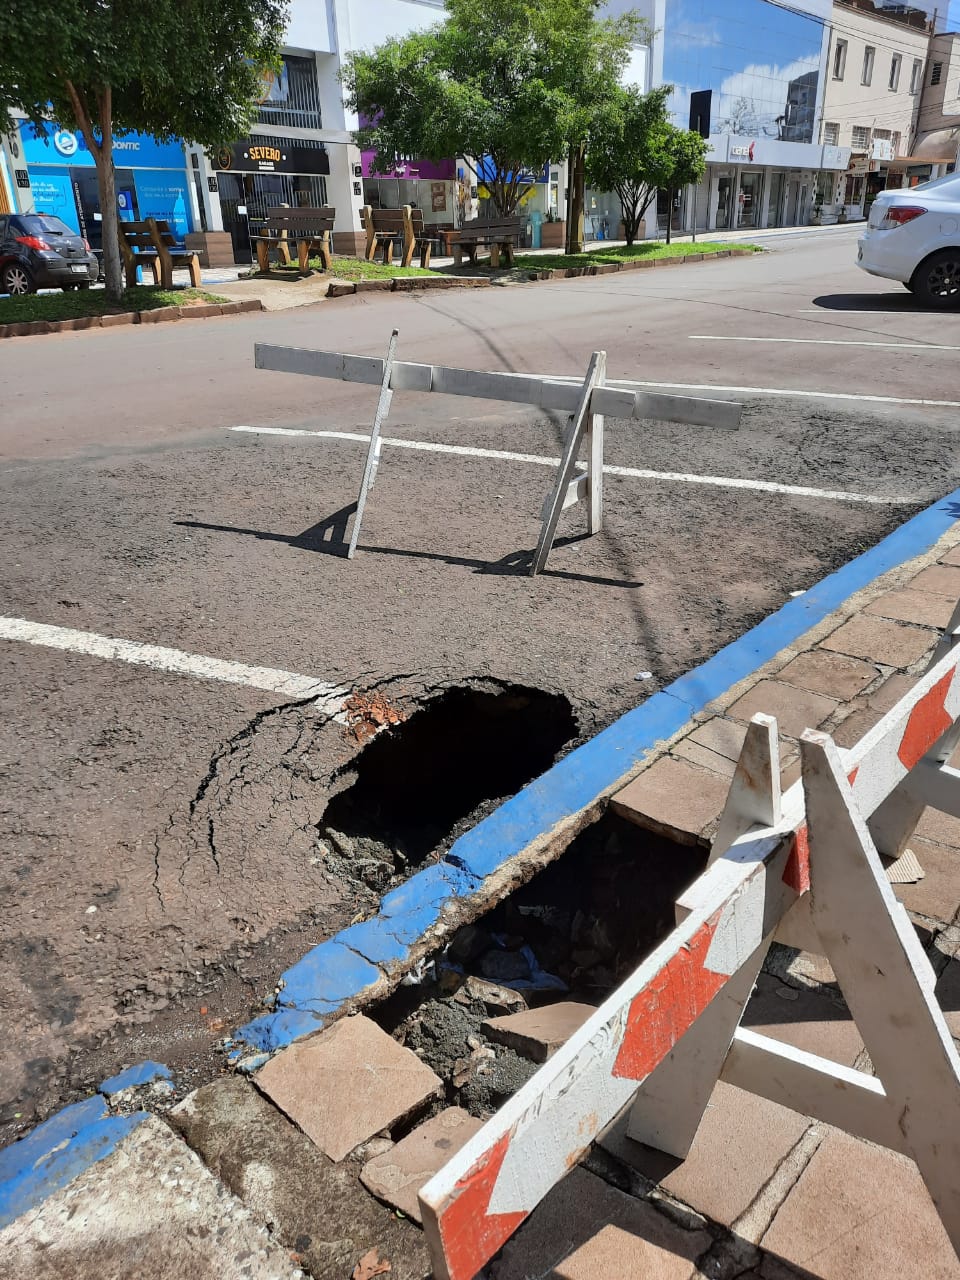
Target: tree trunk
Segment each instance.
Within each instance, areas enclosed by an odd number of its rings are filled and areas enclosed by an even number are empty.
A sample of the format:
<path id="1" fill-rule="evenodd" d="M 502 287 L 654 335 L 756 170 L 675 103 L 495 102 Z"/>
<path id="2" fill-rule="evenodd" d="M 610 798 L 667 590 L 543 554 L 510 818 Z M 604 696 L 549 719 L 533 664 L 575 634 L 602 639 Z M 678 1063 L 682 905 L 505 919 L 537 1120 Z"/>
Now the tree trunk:
<path id="1" fill-rule="evenodd" d="M 125 285 L 118 240 L 118 210 L 116 194 L 114 162 L 111 147 L 103 146 L 97 162 L 98 189 L 102 219 L 101 225 L 102 231 L 103 263 L 106 290 L 111 299 L 117 302 L 121 301 Z"/>
<path id="2" fill-rule="evenodd" d="M 577 143 L 570 146 L 569 155 L 569 188 L 570 194 L 566 253 L 571 254 L 579 254 L 583 252 L 584 246 L 585 162 L 585 144 Z"/>
<path id="3" fill-rule="evenodd" d="M 667 245 L 671 243 L 673 203 L 674 193 L 673 188 L 669 188 L 667 193 L 668 197 L 667 204 L 667 214 L 666 241 Z"/>

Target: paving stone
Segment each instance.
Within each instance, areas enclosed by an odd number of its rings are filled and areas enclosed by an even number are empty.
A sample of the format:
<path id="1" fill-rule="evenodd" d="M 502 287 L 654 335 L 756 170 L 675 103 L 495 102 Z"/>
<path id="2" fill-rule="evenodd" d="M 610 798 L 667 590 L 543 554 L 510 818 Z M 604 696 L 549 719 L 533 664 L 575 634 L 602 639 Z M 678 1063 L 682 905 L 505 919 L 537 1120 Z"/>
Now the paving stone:
<path id="1" fill-rule="evenodd" d="M 914 687 L 916 680 L 912 677 L 897 673 L 890 676 L 875 690 L 854 700 L 850 705 L 850 712 L 831 733 L 837 745 L 848 747 L 853 745 L 907 693 Z"/>
<path id="2" fill-rule="evenodd" d="M 887 618 L 940 628 L 945 628 L 949 622 L 955 603 L 955 599 L 907 588 L 886 593 L 867 606 L 865 612 Z"/>
<path id="3" fill-rule="evenodd" d="M 960 908 L 960 851 L 936 842 L 914 837 L 909 844 L 925 873 L 924 878 L 916 883 L 894 885 L 896 897 L 910 910 L 943 923 L 951 923 Z"/>
<path id="4" fill-rule="evenodd" d="M 611 807 L 623 817 L 651 830 L 687 844 L 696 844 L 700 835 L 722 811 L 729 787 L 726 779 L 688 763 L 668 756 L 657 761 L 612 798 Z"/>
<path id="5" fill-rule="evenodd" d="M 940 595 L 950 599 L 954 604 L 960 597 L 960 567 L 951 567 L 940 565 L 932 565 L 923 570 L 910 581 L 909 587 L 915 590 Z"/>
<path id="6" fill-rule="evenodd" d="M 513 1049 L 522 1056 L 534 1062 L 543 1063 L 571 1037 L 596 1010 L 593 1006 L 571 1001 L 563 1001 L 530 1010 L 489 1019 L 482 1024 L 482 1031 L 489 1039 Z"/>
<path id="7" fill-rule="evenodd" d="M 865 614 L 849 620 L 823 641 L 820 647 L 827 650 L 882 663 L 893 667 L 904 668 L 914 663 L 934 645 L 937 639 L 931 631 Z"/>
<path id="8" fill-rule="evenodd" d="M 417 1223 L 422 1221 L 417 1195 L 419 1190 L 482 1126 L 482 1122 L 459 1107 L 449 1107 L 418 1127 L 388 1151 L 367 1162 L 363 1167 L 360 1176 L 365 1187 L 381 1200 L 385 1201 Z"/>
<path id="9" fill-rule="evenodd" d="M 797 738 L 808 728 L 816 728 L 831 715 L 839 704 L 838 699 L 795 687 L 779 680 L 765 679 L 760 681 L 728 708 L 729 714 L 745 722 L 750 720 L 754 714 L 759 712 L 776 717 L 780 733 Z"/>
<path id="10" fill-rule="evenodd" d="M 744 1013 L 743 1026 L 797 1048 L 827 1058 L 844 1066 L 852 1066 L 864 1047 L 862 1038 L 850 1013 L 831 996 L 811 988 L 802 989 L 792 988 L 793 999 L 785 999 L 783 995 L 784 982 L 770 974 L 762 973 Z M 832 976 L 826 961 L 817 957 Z M 797 953 L 806 957 L 810 953 Z"/>
<path id="11" fill-rule="evenodd" d="M 937 981 L 936 997 L 952 1035 L 955 1039 L 960 1040 L 960 959 L 954 958 L 950 960 Z"/>
<path id="12" fill-rule="evenodd" d="M 809 1125 L 808 1118 L 722 1082 L 716 1085 L 693 1144 L 684 1162 L 636 1142 L 626 1135 L 629 1105 L 597 1139 L 603 1148 L 660 1185 L 673 1196 L 712 1219 L 728 1226 L 744 1212 Z"/>
<path id="13" fill-rule="evenodd" d="M 684 1231 L 648 1203 L 626 1195 L 580 1167 L 575 1169 L 554 1188 L 503 1249 L 499 1258 L 487 1268 L 490 1280 L 527 1280 L 549 1276 L 550 1280 L 641 1280 L 690 1280 L 696 1259 L 710 1247 L 711 1238 L 706 1231 Z"/>
<path id="14" fill-rule="evenodd" d="M 315 1280 L 346 1280 L 366 1250 L 375 1247 L 392 1262 L 391 1280 L 421 1280 L 430 1270 L 424 1238 L 417 1228 L 371 1197 L 358 1182 L 355 1162 L 335 1164 L 247 1081 L 235 1077 L 214 1082 L 190 1095 L 169 1117 L 214 1173 L 247 1205 L 257 1219 L 271 1223 L 275 1235 L 287 1248 L 299 1254 Z M 232 1280 L 233 1273 L 224 1273 L 223 1280 Z"/>
<path id="15" fill-rule="evenodd" d="M 695 765 L 709 770 L 727 779 L 732 779 L 736 766 L 734 761 L 694 741 L 690 735 L 672 746 L 670 754 L 674 757 L 685 760 Z"/>
<path id="16" fill-rule="evenodd" d="M 947 565 L 960 565 L 960 544 L 954 547 L 941 558 L 940 564 Z"/>
<path id="17" fill-rule="evenodd" d="M 796 686 L 800 689 L 809 689 L 814 693 L 826 693 L 832 698 L 839 698 L 841 702 L 847 702 L 858 694 L 864 687 L 877 678 L 877 668 L 868 662 L 863 662 L 858 658 L 849 658 L 841 653 L 829 653 L 824 649 L 812 649 L 807 653 L 799 654 L 777 673 L 777 679 Z"/>
<path id="18" fill-rule="evenodd" d="M 901 1280 L 905 1277 L 921 1277 L 925 1280 L 960 1280 L 960 1262 L 954 1253 L 915 1165 L 903 1156 L 858 1141 L 836 1131 L 829 1132 L 775 1216 L 761 1243 L 764 1249 L 824 1280 Z"/>
<path id="19" fill-rule="evenodd" d="M 916 829 L 916 837 L 960 850 L 960 819 L 933 808 L 927 807 L 922 815 Z"/>
<path id="20" fill-rule="evenodd" d="M 417 1056 L 394 1040 L 370 1019 L 358 1015 L 341 1019 L 315 1037 L 284 1049 L 256 1074 L 257 1085 L 333 1160 L 341 1160 L 360 1143 L 381 1131 L 392 1128 L 442 1092 L 442 1081 Z"/>
<path id="21" fill-rule="evenodd" d="M 76 1177 L 68 1185 L 0 1231 L 0 1272 L 13 1280 L 173 1280 L 293 1280 L 304 1275 L 292 1261 L 288 1250 L 272 1240 L 248 1209 L 202 1163 L 175 1133 L 153 1116 L 123 1140 L 111 1154 Z"/>
<path id="22" fill-rule="evenodd" d="M 716 715 L 699 726 L 689 735 L 687 739 L 723 756 L 735 763 L 739 758 L 746 732 L 746 727 L 738 721 Z"/>

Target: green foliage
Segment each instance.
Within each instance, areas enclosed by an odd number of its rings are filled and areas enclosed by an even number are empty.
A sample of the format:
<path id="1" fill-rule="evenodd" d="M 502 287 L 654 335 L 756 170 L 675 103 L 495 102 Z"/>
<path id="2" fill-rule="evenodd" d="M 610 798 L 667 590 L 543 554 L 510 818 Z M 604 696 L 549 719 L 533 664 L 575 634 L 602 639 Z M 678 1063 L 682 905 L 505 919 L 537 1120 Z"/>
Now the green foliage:
<path id="1" fill-rule="evenodd" d="M 136 312 L 170 306 L 185 306 L 195 303 L 224 303 L 229 299 L 201 289 L 181 288 L 165 290 L 151 286 L 136 286 L 123 291 L 119 302 L 110 298 L 104 290 L 87 290 L 25 295 L 0 299 L 0 324 L 39 320 L 51 321 L 124 312 Z"/>
<path id="2" fill-rule="evenodd" d="M 212 148 L 245 133 L 254 113 L 264 69 L 277 64 L 289 0 L 167 0 L 13 0 L 5 14 L 0 49 L 0 119 L 16 108 L 38 123 L 47 119 L 81 132 L 97 166 L 104 239 L 104 263 L 108 292 L 119 299 L 122 287 L 117 236 L 112 137 L 137 130 L 164 140 L 180 136 Z"/>
<path id="3" fill-rule="evenodd" d="M 667 118 L 666 104 L 673 86 L 662 86 L 645 94 L 634 88 L 619 88 L 596 118 L 587 156 L 587 173 L 591 184 L 602 189 L 615 191 L 620 199 L 627 243 L 632 244 L 637 234 L 640 222 L 659 188 L 668 191 L 701 180 L 705 171 L 706 142 L 696 133 L 673 126 Z"/>
<path id="4" fill-rule="evenodd" d="M 531 176 L 586 136 L 599 103 L 609 93 L 627 63 L 632 42 L 646 34 L 646 27 L 633 15 L 603 22 L 596 19 L 597 0 L 447 0 L 448 20 L 428 30 L 389 40 L 371 52 L 355 53 L 345 64 L 343 77 L 348 105 L 365 120 L 355 138 L 360 146 L 377 151 L 377 168 L 388 172 L 403 155 L 437 160 L 462 155 L 471 166 L 484 157 L 492 157 L 493 173 L 487 184 L 499 213 L 512 214 L 529 187 Z"/>

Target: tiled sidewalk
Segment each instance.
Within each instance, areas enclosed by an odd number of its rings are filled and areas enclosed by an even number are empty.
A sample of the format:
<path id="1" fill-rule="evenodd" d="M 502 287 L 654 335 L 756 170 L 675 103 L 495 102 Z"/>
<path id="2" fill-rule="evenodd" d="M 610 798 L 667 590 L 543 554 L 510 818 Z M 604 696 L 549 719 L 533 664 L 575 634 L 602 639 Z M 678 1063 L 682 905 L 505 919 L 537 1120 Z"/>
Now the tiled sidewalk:
<path id="1" fill-rule="evenodd" d="M 412 1192 L 472 1132 L 476 1122 L 452 1107 L 404 1138 L 412 1111 L 435 1098 L 439 1081 L 412 1054 L 361 1016 L 336 1022 L 320 1035 L 282 1049 L 254 1079 L 228 1077 L 193 1093 L 165 1121 L 132 1108 L 151 1103 L 141 1092 L 86 1104 L 80 1144 L 109 1143 L 94 1157 L 71 1166 L 62 1121 L 54 1119 L 46 1148 L 39 1130 L 21 1181 L 26 1189 L 37 1168 L 63 1162 L 43 1203 L 16 1204 L 17 1185 L 2 1168 L 18 1148 L 0 1155 L 0 1274 L 84 1280 L 126 1276 L 230 1280 L 235 1276 L 346 1278 L 370 1248 L 390 1258 L 396 1280 L 422 1280 L 429 1268 L 422 1234 L 412 1219 Z M 960 1267 L 913 1162 L 722 1083 L 717 1086 L 690 1154 L 682 1163 L 630 1141 L 622 1116 L 524 1224 L 488 1269 L 487 1280 L 958 1280 Z M 799 777 L 798 737 L 807 726 L 825 728 L 845 747 L 860 738 L 921 674 L 960 593 L 960 527 L 930 552 L 885 575 L 696 716 L 610 800 L 615 810 L 642 826 L 706 848 L 723 805 L 747 722 L 759 710 L 779 718 L 784 785 Z M 870 1068 L 863 1045 L 825 959 L 774 945 L 746 1012 L 743 1025 L 847 1065 Z M 895 890 L 915 921 L 938 978 L 937 993 L 955 1038 L 960 1030 L 960 820 L 927 810 L 911 844 L 925 875 Z"/>

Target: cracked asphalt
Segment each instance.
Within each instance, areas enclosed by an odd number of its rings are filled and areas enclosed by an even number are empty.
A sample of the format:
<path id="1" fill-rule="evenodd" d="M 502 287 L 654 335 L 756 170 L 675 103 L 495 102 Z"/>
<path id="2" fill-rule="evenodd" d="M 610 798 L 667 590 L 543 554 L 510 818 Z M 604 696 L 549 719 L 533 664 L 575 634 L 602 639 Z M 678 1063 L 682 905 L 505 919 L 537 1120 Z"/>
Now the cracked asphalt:
<path id="1" fill-rule="evenodd" d="M 953 343 L 960 319 L 919 312 L 909 294 L 855 270 L 855 228 L 771 239 L 769 254 L 624 276 L 416 296 L 368 294 L 287 313 L 11 340 L 1 345 L 0 469 L 3 615 L 300 673 L 358 690 L 383 690 L 408 714 L 451 684 L 491 680 L 565 695 L 582 739 L 709 655 L 957 484 L 955 408 L 748 392 L 740 432 L 607 421 L 608 464 L 848 491 L 889 500 L 878 504 L 610 475 L 604 532 L 588 540 L 579 509 L 565 514 L 548 572 L 534 581 L 523 572 L 552 473 L 544 466 L 386 447 L 354 562 L 340 555 L 344 511 L 355 498 L 364 456 L 360 442 L 232 433 L 237 424 L 356 432 L 370 429 L 375 390 L 253 370 L 255 340 L 381 355 L 393 325 L 400 330 L 400 357 L 479 368 L 575 374 L 603 347 L 611 377 L 930 400 L 954 398 L 956 354 L 915 345 Z M 359 744 L 313 705 L 257 690 L 3 640 L 0 649 L 5 712 L 0 728 L 0 997 L 11 1027 L 0 1046 L 0 1142 L 126 1062 L 152 1055 L 201 1080 L 218 1070 L 214 1042 L 269 994 L 281 969 L 370 906 L 354 880 L 331 876 L 316 855 L 317 828 L 330 797 L 352 780 Z M 503 405 L 398 393 L 385 431 L 389 436 L 556 456 L 563 425 L 558 418 Z M 706 340 L 702 336 L 785 338 L 781 344 Z"/>

